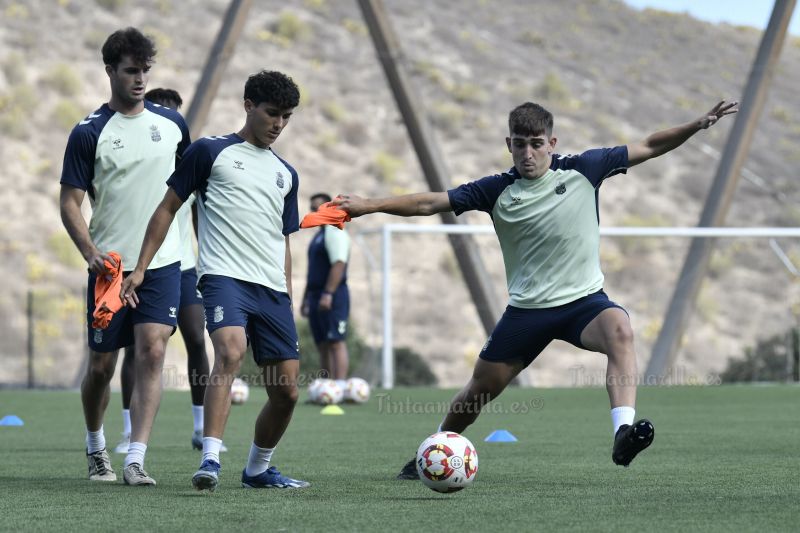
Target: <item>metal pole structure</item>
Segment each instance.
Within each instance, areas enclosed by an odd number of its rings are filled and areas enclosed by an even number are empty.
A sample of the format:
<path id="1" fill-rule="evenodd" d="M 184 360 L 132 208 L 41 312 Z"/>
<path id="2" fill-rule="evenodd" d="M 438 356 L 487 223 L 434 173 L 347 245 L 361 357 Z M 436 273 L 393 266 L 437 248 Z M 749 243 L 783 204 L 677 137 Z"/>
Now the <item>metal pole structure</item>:
<path id="1" fill-rule="evenodd" d="M 430 190 L 441 193 L 449 188 L 448 174 L 429 125 L 420 109 L 419 99 L 414 93 L 399 59 L 402 55 L 397 39 L 390 25 L 381 0 L 359 0 L 359 4 L 371 35 L 386 76 L 405 123 Z M 465 281 L 487 335 L 491 333 L 502 311 L 502 305 L 492 287 L 474 240 L 469 235 L 448 235 Z M 445 224 L 466 224 L 451 212 L 439 214 Z"/>
<path id="2" fill-rule="evenodd" d="M 186 116 L 186 120 L 192 140 L 197 138 L 206 122 L 213 100 L 218 90 L 223 74 L 243 29 L 248 12 L 252 4 L 252 0 L 231 0 L 223 22 L 214 44 L 211 50 Z"/>
<path id="3" fill-rule="evenodd" d="M 796 0 L 776 0 L 768 26 L 763 35 L 730 136 L 724 150 L 698 225 L 704 227 L 723 225 L 739 180 L 740 173 L 749 150 L 758 119 L 762 111 L 784 40 Z M 679 277 L 661 330 L 654 346 L 651 358 L 646 370 L 646 376 L 657 378 L 665 376 L 675 362 L 679 345 L 686 328 L 690 312 L 694 305 L 706 272 L 715 241 L 711 239 L 693 239 L 686 260 Z"/>
<path id="4" fill-rule="evenodd" d="M 392 235 L 390 225 L 384 225 L 382 231 L 382 305 L 383 327 L 382 366 L 382 387 L 387 390 L 393 388 L 394 384 L 393 332 L 392 315 L 391 280 L 390 276 L 392 260 L 391 256 L 392 240 Z"/>
<path id="5" fill-rule="evenodd" d="M 27 345 L 27 353 L 28 381 L 27 385 L 28 389 L 33 389 L 35 384 L 34 367 L 34 298 L 33 291 L 29 289 L 27 295 L 28 340 Z"/>

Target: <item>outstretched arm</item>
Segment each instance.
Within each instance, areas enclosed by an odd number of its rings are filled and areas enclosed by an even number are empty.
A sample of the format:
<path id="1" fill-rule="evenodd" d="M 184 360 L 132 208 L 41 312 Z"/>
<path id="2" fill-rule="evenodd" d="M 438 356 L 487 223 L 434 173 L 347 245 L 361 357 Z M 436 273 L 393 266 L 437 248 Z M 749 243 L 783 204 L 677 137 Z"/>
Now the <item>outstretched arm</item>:
<path id="1" fill-rule="evenodd" d="M 163 242 L 176 213 L 184 203 L 174 190 L 170 187 L 159 205 L 151 216 L 141 248 L 138 261 L 136 267 L 123 281 L 120 294 L 120 298 L 127 304 L 135 308 L 139 301 L 134 290 L 143 282 L 144 273 Z"/>
<path id="2" fill-rule="evenodd" d="M 447 192 L 431 192 L 427 193 L 418 193 L 378 199 L 367 199 L 352 195 L 339 195 L 333 200 L 333 204 L 346 211 L 353 218 L 368 214 L 379 212 L 401 216 L 427 216 L 452 210 Z"/>
<path id="3" fill-rule="evenodd" d="M 98 250 L 91 239 L 86 223 L 81 212 L 81 206 L 86 191 L 63 184 L 60 191 L 60 210 L 62 221 L 68 233 L 81 254 L 87 262 L 89 270 L 101 275 L 106 271 L 104 260 L 114 264 L 116 263 L 106 252 Z"/>
<path id="4" fill-rule="evenodd" d="M 696 133 L 702 129 L 706 129 L 714 125 L 721 117 L 738 112 L 738 102 L 727 102 L 723 100 L 716 105 L 707 113 L 695 120 L 685 124 L 654 133 L 642 141 L 627 145 L 628 152 L 629 168 L 675 149 Z"/>

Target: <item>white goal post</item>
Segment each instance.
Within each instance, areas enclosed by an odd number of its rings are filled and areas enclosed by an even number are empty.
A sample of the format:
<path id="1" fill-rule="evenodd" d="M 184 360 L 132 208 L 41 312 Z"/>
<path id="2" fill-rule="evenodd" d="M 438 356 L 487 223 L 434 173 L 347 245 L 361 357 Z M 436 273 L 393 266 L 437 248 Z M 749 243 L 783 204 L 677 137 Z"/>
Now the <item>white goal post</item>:
<path id="1" fill-rule="evenodd" d="M 381 384 L 384 389 L 392 389 L 394 385 L 394 368 L 392 299 L 391 288 L 392 242 L 393 233 L 481 234 L 495 234 L 493 225 L 454 225 L 446 224 L 420 225 L 404 224 L 387 224 L 379 228 L 361 231 L 359 235 L 380 233 L 382 237 L 382 256 L 381 260 L 382 280 L 382 337 L 383 341 L 381 363 Z M 600 236 L 657 237 L 701 237 L 705 238 L 726 237 L 756 237 L 765 238 L 800 237 L 800 228 L 778 228 L 772 227 L 756 228 L 734 227 L 604 227 L 600 226 Z M 798 276 L 798 270 L 785 255 L 775 241 L 771 241 L 772 249 L 788 270 Z"/>

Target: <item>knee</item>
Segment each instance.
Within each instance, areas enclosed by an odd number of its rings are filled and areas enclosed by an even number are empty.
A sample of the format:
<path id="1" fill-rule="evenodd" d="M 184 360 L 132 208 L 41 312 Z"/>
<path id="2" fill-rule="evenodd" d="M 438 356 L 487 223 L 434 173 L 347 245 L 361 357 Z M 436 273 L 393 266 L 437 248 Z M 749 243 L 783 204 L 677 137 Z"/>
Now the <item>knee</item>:
<path id="1" fill-rule="evenodd" d="M 160 367 L 163 363 L 165 355 L 165 350 L 163 345 L 159 343 L 145 343 L 140 350 L 137 346 L 137 363 L 146 367 Z"/>
<path id="2" fill-rule="evenodd" d="M 106 383 L 110 382 L 113 376 L 115 368 L 114 362 L 109 358 L 91 358 L 88 368 L 87 375 L 90 380 L 95 382 Z"/>
<path id="3" fill-rule="evenodd" d="M 299 391 L 297 385 L 290 385 L 288 386 L 276 387 L 269 396 L 271 401 L 285 408 L 293 408 L 297 402 L 299 397 Z"/>
<path id="4" fill-rule="evenodd" d="M 621 348 L 632 347 L 634 339 L 633 331 L 629 323 L 626 322 L 622 323 L 616 324 L 610 333 L 610 340 L 613 347 Z"/>
<path id="5" fill-rule="evenodd" d="M 244 353 L 241 349 L 234 345 L 226 345 L 219 347 L 215 354 L 215 361 L 214 366 L 220 371 L 224 373 L 236 373 L 240 368 L 243 359 Z"/>

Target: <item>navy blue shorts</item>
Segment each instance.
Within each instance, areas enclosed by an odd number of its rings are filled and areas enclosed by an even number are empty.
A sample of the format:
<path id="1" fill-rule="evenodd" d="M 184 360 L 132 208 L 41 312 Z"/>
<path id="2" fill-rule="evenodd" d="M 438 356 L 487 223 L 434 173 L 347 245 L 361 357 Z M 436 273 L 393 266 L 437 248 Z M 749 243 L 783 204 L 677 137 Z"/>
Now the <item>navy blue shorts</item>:
<path id="1" fill-rule="evenodd" d="M 332 307 L 330 311 L 319 311 L 319 301 L 322 291 L 309 291 L 307 298 L 309 309 L 309 324 L 315 343 L 344 340 L 346 338 L 350 305 L 349 291 L 347 285 L 341 284 L 333 295 Z"/>
<path id="2" fill-rule="evenodd" d="M 177 323 L 177 311 L 180 300 L 180 263 L 176 262 L 170 265 L 146 271 L 142 284 L 136 291 L 139 301 L 136 308 L 124 307 L 114 315 L 107 329 L 96 329 L 91 327 L 94 308 L 94 292 L 96 276 L 95 272 L 89 272 L 87 295 L 87 320 L 89 348 L 97 352 L 110 352 L 134 344 L 133 326 L 137 324 L 146 323 L 166 324 L 173 327 L 173 333 Z"/>
<path id="3" fill-rule="evenodd" d="M 581 334 L 588 324 L 605 309 L 614 308 L 625 309 L 610 300 L 603 290 L 558 307 L 535 309 L 525 309 L 508 306 L 480 353 L 480 359 L 495 362 L 523 359 L 527 367 L 552 340 L 557 339 L 566 341 L 580 348 L 586 349 L 580 342 Z"/>
<path id="4" fill-rule="evenodd" d="M 290 299 L 287 293 L 277 291 L 259 284 L 244 281 L 225 276 L 206 274 L 200 279 L 200 288 L 205 311 L 207 329 L 210 334 L 221 327 L 232 326 L 244 327 L 256 363 L 261 365 L 269 360 L 282 359 L 299 359 L 299 344 Z"/>
<path id="5" fill-rule="evenodd" d="M 179 309 L 192 305 L 203 305 L 202 295 L 197 287 L 197 276 L 196 267 L 181 271 L 180 306 L 179 304 Z"/>

